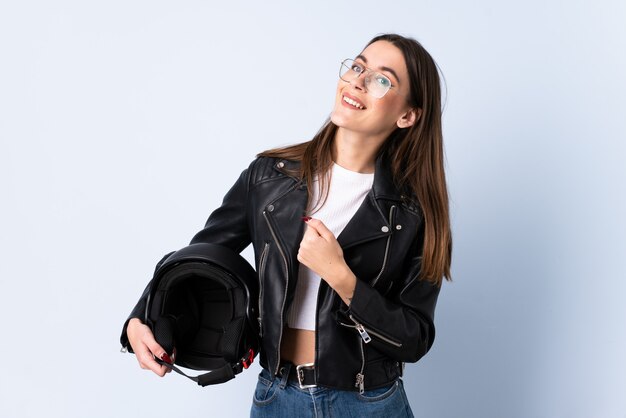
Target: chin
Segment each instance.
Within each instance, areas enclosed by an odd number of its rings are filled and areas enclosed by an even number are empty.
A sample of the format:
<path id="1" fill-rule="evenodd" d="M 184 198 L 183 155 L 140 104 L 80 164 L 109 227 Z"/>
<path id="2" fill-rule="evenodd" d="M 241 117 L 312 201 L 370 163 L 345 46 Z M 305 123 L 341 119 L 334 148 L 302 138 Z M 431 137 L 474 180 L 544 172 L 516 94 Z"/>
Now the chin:
<path id="1" fill-rule="evenodd" d="M 354 122 L 355 121 L 350 120 L 349 115 L 342 114 L 341 110 L 338 112 L 334 109 L 330 116 L 330 119 L 336 126 L 349 129 L 350 127 Z"/>

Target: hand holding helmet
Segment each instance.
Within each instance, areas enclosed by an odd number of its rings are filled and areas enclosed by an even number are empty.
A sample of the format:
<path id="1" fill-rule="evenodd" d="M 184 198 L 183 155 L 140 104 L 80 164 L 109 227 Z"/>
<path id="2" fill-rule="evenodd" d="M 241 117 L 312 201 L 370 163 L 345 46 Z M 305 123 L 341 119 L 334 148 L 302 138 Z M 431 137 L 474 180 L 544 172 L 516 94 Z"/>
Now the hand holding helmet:
<path id="1" fill-rule="evenodd" d="M 144 316 L 130 319 L 126 329 L 129 344 L 143 369 L 148 369 L 162 377 L 171 369 L 203 386 L 226 382 L 249 367 L 259 350 L 258 299 L 258 278 L 254 269 L 243 257 L 226 247 L 205 243 L 196 243 L 165 256 L 157 267 L 152 281 L 147 289 L 148 295 Z M 181 370 L 180 366 L 195 370 L 204 370 L 209 372 L 198 376 L 190 376 Z"/>
<path id="2" fill-rule="evenodd" d="M 151 370 L 157 375 L 162 377 L 172 369 L 158 363 L 154 358 L 158 358 L 172 364 L 175 360 L 175 349 L 171 356 L 161 347 L 155 339 L 151 329 L 137 318 L 133 318 L 128 322 L 127 333 L 129 341 L 141 368 L 147 370 Z"/>

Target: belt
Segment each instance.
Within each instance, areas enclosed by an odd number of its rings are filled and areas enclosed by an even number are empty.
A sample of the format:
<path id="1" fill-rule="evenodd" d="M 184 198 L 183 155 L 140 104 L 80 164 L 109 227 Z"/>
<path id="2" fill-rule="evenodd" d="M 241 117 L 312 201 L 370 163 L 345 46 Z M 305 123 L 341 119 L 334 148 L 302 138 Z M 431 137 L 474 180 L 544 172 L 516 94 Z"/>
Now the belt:
<path id="1" fill-rule="evenodd" d="M 299 365 L 295 365 L 288 362 L 280 364 L 278 376 L 284 377 L 285 373 L 288 373 L 288 380 L 299 384 L 300 389 L 312 388 L 317 387 L 315 375 L 315 370 L 314 363 L 308 363 Z"/>

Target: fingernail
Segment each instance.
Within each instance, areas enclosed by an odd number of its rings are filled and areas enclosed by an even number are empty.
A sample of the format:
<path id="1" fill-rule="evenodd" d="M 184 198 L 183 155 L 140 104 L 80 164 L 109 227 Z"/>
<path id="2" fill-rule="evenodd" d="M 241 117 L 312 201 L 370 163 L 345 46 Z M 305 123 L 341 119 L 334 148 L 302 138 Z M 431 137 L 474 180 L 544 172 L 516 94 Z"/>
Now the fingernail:
<path id="1" fill-rule="evenodd" d="M 301 218 L 304 222 L 307 222 L 311 220 L 312 218 L 308 216 L 305 216 Z"/>
<path id="2" fill-rule="evenodd" d="M 160 358 L 164 361 L 170 364 L 172 364 L 173 363 L 171 359 L 167 353 L 163 353 Z"/>

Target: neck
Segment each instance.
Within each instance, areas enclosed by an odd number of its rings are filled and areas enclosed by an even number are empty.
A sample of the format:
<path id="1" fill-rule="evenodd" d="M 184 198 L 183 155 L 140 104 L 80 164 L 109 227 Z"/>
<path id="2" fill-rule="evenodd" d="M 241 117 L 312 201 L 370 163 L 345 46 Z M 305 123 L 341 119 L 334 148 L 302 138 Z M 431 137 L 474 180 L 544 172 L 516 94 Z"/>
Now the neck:
<path id="1" fill-rule="evenodd" d="M 375 161 L 376 155 L 385 138 L 370 137 L 351 131 L 339 127 L 335 135 L 333 146 L 333 159 L 335 163 L 348 170 L 363 173 L 373 173 L 375 168 Z"/>

